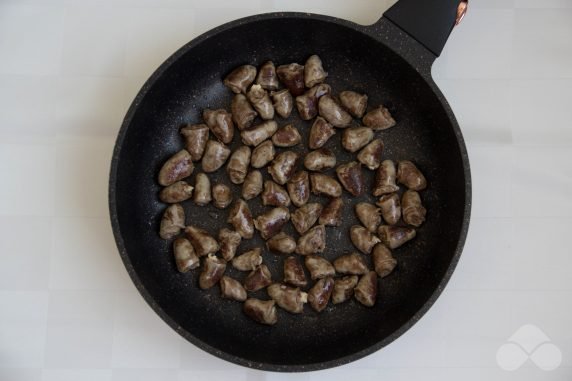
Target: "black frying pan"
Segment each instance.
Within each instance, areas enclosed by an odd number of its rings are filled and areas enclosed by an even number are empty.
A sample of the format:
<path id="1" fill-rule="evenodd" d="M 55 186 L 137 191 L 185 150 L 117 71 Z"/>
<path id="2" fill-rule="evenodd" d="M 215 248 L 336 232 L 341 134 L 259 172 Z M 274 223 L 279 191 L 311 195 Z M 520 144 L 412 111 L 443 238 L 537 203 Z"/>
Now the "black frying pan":
<path id="1" fill-rule="evenodd" d="M 216 356 L 244 366 L 275 371 L 303 371 L 327 368 L 354 361 L 383 347 L 404 333 L 430 308 L 449 279 L 460 256 L 468 228 L 471 199 L 471 187 L 468 157 L 459 127 L 449 106 L 430 76 L 431 65 L 439 54 L 455 22 L 459 0 L 401 0 L 372 26 L 363 26 L 330 17 L 297 13 L 274 13 L 255 16 L 231 22 L 206 33 L 187 44 L 168 59 L 148 80 L 131 105 L 118 136 L 112 161 L 109 192 L 112 226 L 121 256 L 132 279 L 147 302 L 169 325 L 192 343 Z M 164 205 L 158 199 L 157 173 L 163 162 L 184 146 L 177 129 L 185 123 L 197 123 L 204 108 L 230 107 L 231 92 L 222 85 L 222 79 L 229 71 L 242 64 L 259 65 L 270 59 L 279 64 L 304 61 L 312 54 L 319 54 L 330 76 L 326 79 L 336 93 L 348 89 L 368 93 L 371 107 L 382 103 L 390 108 L 399 125 L 379 134 L 385 144 L 384 158 L 414 160 L 425 174 L 431 186 L 422 195 L 428 211 L 427 222 L 419 229 L 417 239 L 394 251 L 399 265 L 394 273 L 379 281 L 379 296 L 374 308 L 366 308 L 353 301 L 328 308 L 319 315 L 307 307 L 304 314 L 294 316 L 280 309 L 278 324 L 272 327 L 258 325 L 243 314 L 241 303 L 220 299 L 218 287 L 202 292 L 197 286 L 198 269 L 184 275 L 176 272 L 170 242 L 160 240 L 157 232 Z M 344 226 L 328 229 L 325 257 L 330 259 L 355 250 L 347 237 L 348 228 L 357 222 L 352 209 L 356 202 L 374 199 L 368 195 L 354 199 L 344 192 L 346 203 Z M 225 224 L 226 213 L 211 206 L 197 207 L 190 201 L 184 203 L 188 222 L 201 226 L 214 234 Z M 281 279 L 282 257 L 265 252 L 264 257 L 276 280 Z M 339 163 L 350 161 L 352 157 L 341 148 L 339 138 L 330 140 L 327 147 L 336 152 Z M 307 132 L 311 124 L 299 120 L 294 110 L 291 120 L 301 131 Z M 259 236 L 243 243 L 240 251 L 263 244 Z M 249 202 L 255 216 L 263 211 L 258 198 Z M 211 179 L 231 185 L 224 171 Z M 227 273 L 240 279 L 245 276 L 230 269 Z M 253 295 L 267 300 L 265 290 Z M 189 180 L 192 184 L 200 166 Z M 303 154 L 308 149 L 301 147 L 297 150 Z M 233 149 L 239 144 L 236 136 Z"/>

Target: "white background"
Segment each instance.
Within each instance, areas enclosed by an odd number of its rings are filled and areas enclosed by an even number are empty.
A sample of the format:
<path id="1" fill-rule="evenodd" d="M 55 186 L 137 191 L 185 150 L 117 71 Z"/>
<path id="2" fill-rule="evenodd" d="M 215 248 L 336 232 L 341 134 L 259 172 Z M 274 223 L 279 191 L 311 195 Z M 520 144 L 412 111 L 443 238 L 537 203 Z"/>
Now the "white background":
<path id="1" fill-rule="evenodd" d="M 455 30 L 445 50 L 434 66 L 434 76 L 456 112 L 467 142 L 472 165 L 474 205 L 469 237 L 461 261 L 445 292 L 426 316 L 400 339 L 376 354 L 341 368 L 305 374 L 289 375 L 258 372 L 227 363 L 202 352 L 182 339 L 156 316 L 136 292 L 117 254 L 108 218 L 107 183 L 112 146 L 126 109 L 145 79 L 168 55 L 195 36 L 219 24 L 243 16 L 275 10 L 306 11 L 338 16 L 364 24 L 373 23 L 392 2 L 387 0 L 87 0 L 0 0 L 0 381 L 254 380 L 441 380 L 572 380 L 572 156 L 572 0 L 474 0 L 463 24 Z M 562 365 L 551 372 L 540 370 L 530 361 L 513 373 L 500 369 L 495 359 L 497 349 L 523 324 L 535 324 L 562 350 Z"/>

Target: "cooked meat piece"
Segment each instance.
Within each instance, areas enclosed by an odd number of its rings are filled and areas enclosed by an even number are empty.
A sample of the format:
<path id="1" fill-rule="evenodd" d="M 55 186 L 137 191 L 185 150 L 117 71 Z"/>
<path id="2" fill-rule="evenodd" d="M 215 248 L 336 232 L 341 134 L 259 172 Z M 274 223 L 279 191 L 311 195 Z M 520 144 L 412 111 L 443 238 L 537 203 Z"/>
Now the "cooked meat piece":
<path id="1" fill-rule="evenodd" d="M 423 206 L 419 193 L 415 191 L 411 190 L 407 190 L 402 197 L 402 210 L 403 218 L 404 222 L 410 225 L 417 227 L 421 226 L 425 220 L 426 210 Z"/>
<path id="2" fill-rule="evenodd" d="M 275 112 L 283 118 L 288 118 L 292 112 L 293 106 L 293 98 L 288 89 L 284 89 L 276 92 L 272 92 L 271 95 L 273 101 L 273 105 Z"/>
<path id="3" fill-rule="evenodd" d="M 331 86 L 327 84 L 323 83 L 314 86 L 310 88 L 307 92 L 308 95 L 314 98 L 318 101 L 322 96 L 331 94 L 332 90 Z"/>
<path id="4" fill-rule="evenodd" d="M 317 173 L 312 173 L 310 176 L 311 188 L 313 193 L 317 195 L 326 195 L 330 197 L 340 197 L 342 193 L 342 188 L 338 181 L 331 177 L 323 174 Z"/>
<path id="5" fill-rule="evenodd" d="M 326 242 L 326 233 L 324 225 L 317 225 L 308 231 L 298 239 L 296 250 L 296 253 L 303 255 L 307 255 L 319 253 L 323 252 L 325 250 Z"/>
<path id="6" fill-rule="evenodd" d="M 312 287 L 308 293 L 308 300 L 311 306 L 315 311 L 320 312 L 324 310 L 328 303 L 331 297 L 333 291 L 334 285 L 334 280 L 330 277 L 326 277 L 328 278 L 321 279 Z"/>
<path id="7" fill-rule="evenodd" d="M 356 253 L 345 255 L 339 257 L 335 260 L 333 264 L 335 268 L 336 272 L 341 274 L 360 275 L 367 273 L 369 270 L 367 265 L 364 259 L 360 254 Z"/>
<path id="8" fill-rule="evenodd" d="M 381 211 L 379 208 L 372 204 L 364 202 L 361 202 L 355 205 L 355 212 L 357 216 L 360 221 L 370 232 L 375 233 L 378 227 L 381 223 Z"/>
<path id="9" fill-rule="evenodd" d="M 304 303 L 307 303 L 307 293 L 303 292 L 298 288 L 295 288 L 280 284 L 275 283 L 268 286 L 267 291 L 269 296 L 275 301 L 278 306 L 291 313 L 298 314 L 303 312 Z"/>
<path id="10" fill-rule="evenodd" d="M 283 226 L 288 222 L 290 218 L 290 214 L 288 209 L 284 207 L 277 207 L 259 216 L 254 220 L 254 224 L 256 228 L 260 233 L 263 239 L 267 240 L 277 234 L 281 231 Z"/>
<path id="11" fill-rule="evenodd" d="M 338 166 L 336 169 L 337 176 L 341 183 L 348 192 L 355 196 L 361 196 L 365 191 L 365 179 L 361 167 L 361 163 L 355 162 L 356 161 L 348 163 Z"/>
<path id="12" fill-rule="evenodd" d="M 159 171 L 158 180 L 159 184 L 163 186 L 168 186 L 191 175 L 194 169 L 191 155 L 185 150 L 181 150 L 167 160 Z"/>
<path id="13" fill-rule="evenodd" d="M 370 271 L 368 274 L 362 275 L 354 291 L 354 295 L 356 299 L 363 305 L 368 307 L 372 307 L 375 303 L 377 295 L 377 275 L 374 271 Z"/>
<path id="14" fill-rule="evenodd" d="M 205 256 L 216 253 L 220 248 L 218 243 L 206 230 L 191 225 L 185 228 L 185 233 L 187 237 L 190 241 L 194 248 L 196 253 L 200 257 Z"/>
<path id="15" fill-rule="evenodd" d="M 195 180 L 195 187 L 193 200 L 197 205 L 202 206 L 206 205 L 211 202 L 212 198 L 211 187 L 211 183 L 209 177 L 204 173 L 197 173 Z"/>
<path id="16" fill-rule="evenodd" d="M 380 207 L 383 218 L 386 223 L 390 225 L 395 225 L 400 220 L 401 216 L 401 207 L 399 197 L 397 193 L 390 194 L 385 194 L 375 203 Z"/>
<path id="17" fill-rule="evenodd" d="M 296 256 L 288 256 L 284 261 L 284 282 L 299 287 L 305 287 L 307 284 L 307 280 L 301 263 Z"/>
<path id="18" fill-rule="evenodd" d="M 323 68 L 322 62 L 318 55 L 311 55 L 307 60 L 304 67 L 304 77 L 305 85 L 308 89 L 320 83 L 324 82 L 328 75 L 328 74 Z"/>
<path id="19" fill-rule="evenodd" d="M 290 198 L 292 202 L 295 206 L 300 207 L 308 202 L 310 195 L 310 183 L 308 173 L 305 171 L 299 171 L 293 175 L 287 184 L 287 188 Z"/>
<path id="20" fill-rule="evenodd" d="M 380 166 L 381 162 L 384 145 L 381 139 L 374 139 L 359 152 L 357 156 L 358 161 L 365 165 L 368 169 L 373 170 L 377 169 Z"/>
<path id="21" fill-rule="evenodd" d="M 228 217 L 227 222 L 233 225 L 234 229 L 240 234 L 242 238 L 249 239 L 253 237 L 254 231 L 254 223 L 252 215 L 248 205 L 245 201 L 241 199 L 237 199 L 234 203 L 230 211 Z"/>
<path id="22" fill-rule="evenodd" d="M 263 178 L 261 172 L 257 170 L 249 172 L 244 181 L 242 189 L 242 196 L 245 200 L 249 200 L 254 198 L 258 196 L 262 192 L 263 186 Z"/>
<path id="23" fill-rule="evenodd" d="M 410 161 L 401 161 L 398 163 L 397 178 L 398 182 L 406 186 L 409 190 L 419 191 L 424 190 L 427 186 L 427 182 L 424 176 L 418 168 Z"/>
<path id="24" fill-rule="evenodd" d="M 263 89 L 260 85 L 256 84 L 250 88 L 247 94 L 247 98 L 263 120 L 270 120 L 274 118 L 274 114 L 275 112 L 272 101 L 267 91 Z"/>
<path id="25" fill-rule="evenodd" d="M 248 88 L 255 80 L 257 71 L 255 66 L 249 65 L 244 65 L 235 69 L 227 75 L 223 82 L 229 89 L 235 93 L 245 93 Z"/>
<path id="26" fill-rule="evenodd" d="M 329 261 L 322 257 L 315 255 L 310 255 L 305 257 L 305 263 L 306 267 L 310 273 L 311 279 L 316 280 L 335 275 L 335 269 L 333 265 Z"/>
<path id="27" fill-rule="evenodd" d="M 335 167 L 336 163 L 336 155 L 330 150 L 326 148 L 322 148 L 317 150 L 312 151 L 307 154 L 304 159 L 304 165 L 308 170 L 315 171 L 323 171 Z"/>
<path id="28" fill-rule="evenodd" d="M 241 237 L 239 233 L 231 230 L 227 228 L 224 228 L 219 231 L 218 238 L 220 249 L 223 259 L 228 261 L 232 260 L 235 256 L 237 249 L 241 242 Z"/>
<path id="29" fill-rule="evenodd" d="M 219 258 L 212 254 L 209 254 L 203 261 L 203 266 L 202 271 L 199 277 L 199 287 L 204 290 L 212 287 L 218 283 L 224 274 L 226 267 L 226 263 L 223 259 Z"/>
<path id="30" fill-rule="evenodd" d="M 220 209 L 224 209 L 228 207 L 231 203 L 233 198 L 232 195 L 232 191 L 228 185 L 223 184 L 215 184 L 212 188 L 213 205 Z"/>
<path id="31" fill-rule="evenodd" d="M 205 109 L 203 112 L 203 118 L 209 128 L 218 140 L 225 144 L 228 144 L 232 142 L 234 135 L 234 126 L 231 113 L 230 113 L 223 109 L 212 110 L 210 109 Z"/>
<path id="32" fill-rule="evenodd" d="M 267 301 L 263 301 L 258 299 L 250 298 L 245 301 L 243 308 L 245 314 L 255 321 L 262 324 L 269 325 L 273 325 L 277 323 L 277 317 L 275 303 L 273 300 Z"/>
<path id="33" fill-rule="evenodd" d="M 278 127 L 276 122 L 272 120 L 269 120 L 250 128 L 241 131 L 241 137 L 242 141 L 245 145 L 252 146 L 256 146 L 268 139 L 276 132 Z"/>
<path id="34" fill-rule="evenodd" d="M 183 208 L 180 204 L 172 204 L 166 208 L 161 220 L 159 234 L 161 238 L 166 240 L 174 237 L 179 234 L 181 230 L 185 227 L 185 214 Z"/>
<path id="35" fill-rule="evenodd" d="M 266 166 L 270 162 L 274 159 L 275 155 L 275 149 L 273 144 L 271 140 L 266 140 L 266 141 L 257 146 L 252 152 L 251 161 L 251 166 L 254 168 L 262 168 Z"/>
<path id="36" fill-rule="evenodd" d="M 397 262 L 390 251 L 384 244 L 380 243 L 374 247 L 372 254 L 372 259 L 376 273 L 382 278 L 388 275 L 393 271 L 397 264 Z"/>
<path id="37" fill-rule="evenodd" d="M 379 167 L 376 172 L 374 188 L 373 195 L 377 197 L 382 195 L 391 193 L 395 192 L 399 190 L 399 188 L 396 184 L 396 171 L 395 164 L 390 160 L 384 160 Z"/>
<path id="38" fill-rule="evenodd" d="M 334 126 L 340 128 L 344 128 L 350 126 L 353 120 L 350 114 L 342 108 L 342 106 L 330 95 L 325 95 L 320 98 L 318 103 L 319 115 L 321 116 Z"/>
<path id="39" fill-rule="evenodd" d="M 264 190 L 261 197 L 263 205 L 268 206 L 289 206 L 291 202 L 290 198 L 287 191 L 281 186 L 277 184 L 271 180 L 266 180 L 264 183 Z"/>
<path id="40" fill-rule="evenodd" d="M 363 117 L 362 121 L 364 125 L 369 127 L 375 130 L 384 130 L 393 127 L 396 123 L 390 113 L 388 109 L 381 105 L 380 106 L 369 112 Z"/>
<path id="41" fill-rule="evenodd" d="M 319 224 L 327 226 L 340 226 L 342 221 L 343 203 L 342 198 L 338 197 L 336 198 L 332 198 L 330 201 L 322 211 L 319 220 Z"/>
<path id="42" fill-rule="evenodd" d="M 296 63 L 291 63 L 293 64 L 279 66 L 276 71 L 279 79 L 288 89 L 293 96 L 297 96 L 301 95 L 304 91 L 305 84 L 304 81 L 304 66 L 300 65 Z"/>
<path id="43" fill-rule="evenodd" d="M 204 124 L 197 124 L 193 125 L 187 125 L 180 129 L 180 134 L 184 137 L 185 141 L 185 145 L 186 149 L 189 153 L 191 155 L 192 161 L 198 161 L 201 159 L 209 137 L 209 127 Z"/>
<path id="44" fill-rule="evenodd" d="M 236 269 L 240 271 L 252 271 L 256 269 L 260 265 L 261 265 L 263 260 L 261 254 L 263 249 L 259 248 L 255 248 L 240 255 L 235 257 L 232 261 L 232 266 Z"/>
<path id="45" fill-rule="evenodd" d="M 247 129 L 251 127 L 253 122 L 258 114 L 252 107 L 246 96 L 242 94 L 238 94 L 233 97 L 231 104 L 231 109 L 233 120 L 239 130 L 243 130 Z"/>
<path id="46" fill-rule="evenodd" d="M 323 96 L 331 93 L 331 87 L 326 84 L 320 84 L 311 88 L 303 94 L 297 97 L 296 98 L 296 104 L 301 120 L 310 120 L 314 118 L 318 115 L 318 106 L 319 98 Z"/>
<path id="47" fill-rule="evenodd" d="M 291 221 L 294 227 L 299 234 L 303 234 L 309 230 L 317 221 L 321 213 L 322 209 L 322 205 L 318 203 L 309 203 L 299 208 L 291 214 Z"/>
<path id="48" fill-rule="evenodd" d="M 401 246 L 412 239 L 416 236 L 416 232 L 414 228 L 408 227 L 403 227 L 383 225 L 378 228 L 378 235 L 382 243 L 391 249 L 395 249 Z"/>
<path id="49" fill-rule="evenodd" d="M 250 147 L 246 146 L 241 146 L 233 152 L 230 158 L 226 169 L 230 179 L 233 184 L 242 184 L 244 181 L 247 174 L 251 159 L 251 151 Z"/>
<path id="50" fill-rule="evenodd" d="M 268 168 L 268 172 L 276 183 L 283 185 L 291 178 L 295 171 L 297 162 L 299 157 L 297 153 L 290 151 L 286 151 L 277 155 Z"/>
<path id="51" fill-rule="evenodd" d="M 247 298 L 247 293 L 241 283 L 236 280 L 232 278 L 227 276 L 223 276 L 220 280 L 221 297 L 237 301 L 245 301 Z"/>
<path id="52" fill-rule="evenodd" d="M 317 117 L 312 126 L 310 132 L 308 140 L 308 147 L 311 149 L 317 149 L 323 147 L 330 138 L 336 133 L 334 127 L 327 121 L 321 117 Z"/>
<path id="53" fill-rule="evenodd" d="M 381 242 L 379 238 L 371 233 L 371 232 L 362 226 L 358 225 L 355 225 L 350 228 L 350 238 L 355 247 L 365 254 L 370 254 L 373 248 L 377 243 Z"/>
<path id="54" fill-rule="evenodd" d="M 339 304 L 344 302 L 348 300 L 353 296 L 354 290 L 358 282 L 358 276 L 353 275 L 351 276 L 346 276 L 342 278 L 335 279 L 333 291 L 332 296 L 332 304 Z"/>
<path id="55" fill-rule="evenodd" d="M 272 137 L 272 142 L 275 146 L 280 147 L 291 147 L 296 145 L 300 143 L 302 139 L 299 131 L 291 124 L 286 125 L 286 126 L 279 128 L 276 132 Z"/>
<path id="56" fill-rule="evenodd" d="M 294 238 L 283 232 L 280 232 L 267 240 L 266 245 L 269 250 L 283 254 L 290 254 L 294 252 L 296 248 L 296 242 Z"/>
<path id="57" fill-rule="evenodd" d="M 277 77 L 275 65 L 272 61 L 268 61 L 262 65 L 259 70 L 258 75 L 256 79 L 256 84 L 260 85 L 263 88 L 270 91 L 278 89 L 279 85 L 278 77 Z"/>
<path id="58" fill-rule="evenodd" d="M 184 181 L 178 181 L 165 188 L 162 189 L 159 195 L 160 201 L 167 203 L 178 203 L 190 199 L 192 196 L 194 187 Z"/>
<path id="59" fill-rule="evenodd" d="M 362 126 L 360 127 L 353 127 L 346 129 L 343 133 L 342 140 L 342 144 L 345 149 L 350 152 L 356 152 L 366 146 L 370 142 L 371 142 L 374 136 L 374 132 L 371 128 Z"/>
<path id="60" fill-rule="evenodd" d="M 318 115 L 318 99 L 308 94 L 308 90 L 307 92 L 301 95 L 296 97 L 296 104 L 299 115 L 302 120 L 310 120 L 314 118 Z"/>
<path id="61" fill-rule="evenodd" d="M 192 269 L 199 267 L 200 263 L 199 257 L 197 256 L 193 247 L 191 243 L 186 239 L 181 237 L 176 239 L 173 243 L 173 248 L 176 265 L 179 272 L 185 273 Z"/>
<path id="62" fill-rule="evenodd" d="M 342 91 L 339 95 L 340 102 L 343 107 L 353 116 L 357 118 L 361 118 L 364 114 L 367 108 L 368 96 L 364 94 L 362 94 L 352 91 Z"/>
<path id="63" fill-rule="evenodd" d="M 221 143 L 213 140 L 209 140 L 206 146 L 204 155 L 201 162 L 202 168 L 204 172 L 209 173 L 214 172 L 224 165 L 231 153 L 231 151 L 228 147 Z"/>
<path id="64" fill-rule="evenodd" d="M 267 266 L 262 264 L 248 274 L 244 281 L 244 288 L 250 292 L 254 292 L 266 287 L 272 283 L 271 274 Z"/>

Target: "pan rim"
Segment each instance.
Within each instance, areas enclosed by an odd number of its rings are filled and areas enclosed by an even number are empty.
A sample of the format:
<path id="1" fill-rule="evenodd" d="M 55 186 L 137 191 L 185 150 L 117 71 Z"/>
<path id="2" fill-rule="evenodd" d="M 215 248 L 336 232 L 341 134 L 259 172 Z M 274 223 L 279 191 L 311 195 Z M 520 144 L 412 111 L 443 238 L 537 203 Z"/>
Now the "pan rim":
<path id="1" fill-rule="evenodd" d="M 306 364 L 276 364 L 250 360 L 214 347 L 199 339 L 179 326 L 156 302 L 140 279 L 131 262 L 121 231 L 117 208 L 116 189 L 122 147 L 133 118 L 141 102 L 147 93 L 169 68 L 183 55 L 212 36 L 233 28 L 252 22 L 286 18 L 328 22 L 347 27 L 375 39 L 367 30 L 368 27 L 335 17 L 309 13 L 293 12 L 273 12 L 250 16 L 225 23 L 200 35 L 181 47 L 163 62 L 148 78 L 132 102 L 124 118 L 116 139 L 111 162 L 108 195 L 110 218 L 116 245 L 123 263 L 135 287 L 156 314 L 168 325 L 188 341 L 199 348 L 217 357 L 232 363 L 254 369 L 277 372 L 302 372 L 322 370 L 347 364 L 374 353 L 394 341 L 406 332 L 426 314 L 440 296 L 451 277 L 458 263 L 467 237 L 471 210 L 472 187 L 468 154 L 460 128 L 450 106 L 424 66 L 416 67 L 398 51 L 392 50 L 421 75 L 436 96 L 447 115 L 456 137 L 461 157 L 465 180 L 465 200 L 462 224 L 457 245 L 447 269 L 438 285 L 427 300 L 407 321 L 385 338 L 370 346 L 342 357 L 326 361 Z M 377 37 L 377 42 L 391 48 Z M 411 43 L 420 44 L 412 39 Z M 386 20 L 382 18 L 378 23 Z"/>

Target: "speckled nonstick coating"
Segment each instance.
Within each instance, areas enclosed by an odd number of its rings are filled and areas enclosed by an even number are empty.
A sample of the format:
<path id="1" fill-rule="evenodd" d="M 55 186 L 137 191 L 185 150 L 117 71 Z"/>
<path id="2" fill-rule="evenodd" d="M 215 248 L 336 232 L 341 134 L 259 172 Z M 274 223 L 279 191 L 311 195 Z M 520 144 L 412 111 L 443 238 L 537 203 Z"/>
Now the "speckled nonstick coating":
<path id="1" fill-rule="evenodd" d="M 118 136 L 112 161 L 109 191 L 111 222 L 121 257 L 133 281 L 147 302 L 171 327 L 192 343 L 216 356 L 244 366 L 274 371 L 307 371 L 327 368 L 351 362 L 382 348 L 408 330 L 434 303 L 450 277 L 460 256 L 468 228 L 471 199 L 471 184 L 468 158 L 462 136 L 452 111 L 430 76 L 430 68 L 435 56 L 384 18 L 368 27 L 330 17 L 297 13 L 272 13 L 237 20 L 210 31 L 190 42 L 168 59 L 148 80 L 131 105 Z M 248 63 L 257 66 L 270 59 L 279 64 L 304 61 L 310 54 L 319 54 L 329 75 L 327 81 L 336 93 L 350 89 L 369 94 L 369 108 L 382 103 L 390 107 L 398 126 L 375 134 L 385 142 L 384 159 L 413 160 L 425 174 L 430 185 L 421 195 L 428 211 L 426 223 L 419 229 L 415 240 L 393 251 L 399 265 L 389 277 L 379 280 L 379 295 L 374 308 L 363 307 L 354 300 L 341 305 L 330 305 L 319 315 L 306 305 L 304 314 L 294 316 L 279 308 L 279 322 L 273 327 L 258 325 L 243 314 L 241 303 L 222 299 L 218 286 L 206 291 L 197 288 L 198 269 L 182 275 L 176 271 L 170 241 L 161 240 L 157 234 L 164 205 L 158 199 L 157 173 L 163 162 L 184 146 L 178 131 L 181 124 L 200 122 L 203 108 L 230 108 L 231 92 L 222 85 L 222 78 L 236 66 Z M 352 208 L 358 201 L 375 201 L 369 194 L 357 198 L 344 191 L 344 226 L 327 228 L 327 248 L 323 256 L 331 260 L 355 250 L 349 239 L 348 228 L 358 222 Z M 222 211 L 211 206 L 199 207 L 188 201 L 184 203 L 188 223 L 203 227 L 214 235 L 226 225 L 227 210 Z M 282 279 L 283 256 L 264 251 L 264 260 L 276 280 Z M 350 161 L 355 156 L 343 150 L 340 141 L 342 130 L 326 146 L 336 152 L 338 163 Z M 300 121 L 295 110 L 289 120 L 277 119 L 281 127 L 291 120 L 306 138 L 311 123 Z M 213 183 L 222 182 L 231 185 L 237 198 L 241 188 L 231 184 L 223 169 L 210 176 Z M 255 238 L 242 243 L 239 252 L 264 244 L 257 232 Z M 256 217 L 264 210 L 259 198 L 247 202 Z M 246 276 L 229 267 L 228 274 L 240 280 Z M 303 155 L 309 150 L 305 144 L 293 149 Z M 374 173 L 364 168 L 370 188 Z M 311 200 L 326 203 L 326 198 L 312 196 Z M 258 291 L 255 296 L 266 299 L 266 291 Z M 200 164 L 189 180 L 192 185 Z M 286 231 L 297 236 L 289 223 Z M 232 148 L 239 146 L 237 132 Z"/>

